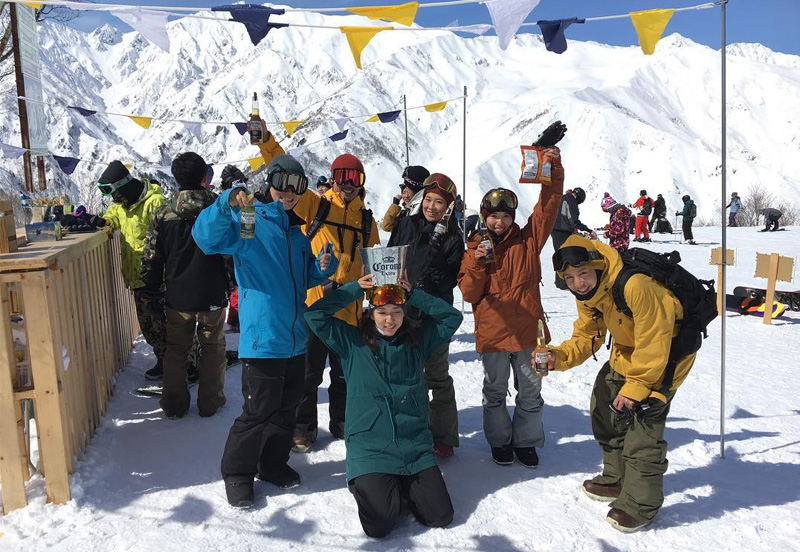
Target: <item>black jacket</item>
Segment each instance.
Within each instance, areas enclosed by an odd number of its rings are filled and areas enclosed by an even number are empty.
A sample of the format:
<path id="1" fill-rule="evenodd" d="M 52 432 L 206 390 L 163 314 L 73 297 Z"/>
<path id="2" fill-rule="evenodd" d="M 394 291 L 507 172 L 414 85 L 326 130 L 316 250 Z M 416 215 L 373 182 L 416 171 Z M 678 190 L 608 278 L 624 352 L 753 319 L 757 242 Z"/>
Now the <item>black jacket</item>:
<path id="1" fill-rule="evenodd" d="M 196 244 L 192 235 L 192 228 L 200 212 L 215 201 L 216 195 L 207 190 L 181 190 L 178 195 L 174 209 L 166 205 L 156 214 L 145 242 L 141 275 L 147 291 L 152 294 L 159 293 L 165 281 L 166 285 L 166 306 L 179 311 L 192 312 L 205 312 L 227 307 L 228 276 L 223 255 L 205 255 Z"/>
<path id="2" fill-rule="evenodd" d="M 665 199 L 661 197 L 655 200 L 653 211 L 653 218 L 666 218 L 667 209 Z"/>
<path id="3" fill-rule="evenodd" d="M 553 228 L 553 232 L 562 232 L 572 234 L 576 229 L 588 232 L 592 230 L 579 220 L 579 208 L 576 198 L 571 194 L 566 192 L 562 197 L 559 207 L 558 214 Z"/>
<path id="4" fill-rule="evenodd" d="M 388 246 L 409 245 L 406 260 L 406 268 L 409 282 L 415 287 L 419 287 L 428 293 L 444 300 L 452 305 L 454 300 L 453 294 L 464 253 L 464 244 L 460 230 L 454 218 L 450 219 L 447 232 L 438 248 L 431 247 L 430 240 L 435 224 L 427 221 L 421 212 L 401 219 L 395 227 L 388 242 Z"/>

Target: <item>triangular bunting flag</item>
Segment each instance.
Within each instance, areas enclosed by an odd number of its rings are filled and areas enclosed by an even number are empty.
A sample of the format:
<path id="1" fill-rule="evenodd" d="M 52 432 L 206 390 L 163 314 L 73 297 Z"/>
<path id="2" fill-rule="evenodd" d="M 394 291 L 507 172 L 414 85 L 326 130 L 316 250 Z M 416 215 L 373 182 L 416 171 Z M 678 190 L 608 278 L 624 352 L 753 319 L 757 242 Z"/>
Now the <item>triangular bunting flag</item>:
<path id="1" fill-rule="evenodd" d="M 207 164 L 206 186 L 205 186 L 207 189 L 211 188 L 211 183 L 213 179 L 214 175 L 214 172 L 213 167 L 211 164 Z"/>
<path id="2" fill-rule="evenodd" d="M 270 30 L 277 28 L 289 27 L 287 23 L 273 23 L 269 21 L 270 16 L 275 15 L 284 15 L 285 9 L 275 9 L 253 4 L 244 4 L 242 5 L 226 5 L 211 7 L 212 11 L 227 11 L 230 13 L 232 20 L 244 24 L 253 45 L 257 46 L 262 39 L 267 36 Z"/>
<path id="3" fill-rule="evenodd" d="M 152 117 L 147 117 L 133 116 L 129 115 L 128 117 L 141 127 L 148 130 L 151 125 L 152 121 Z"/>
<path id="4" fill-rule="evenodd" d="M 281 123 L 287 132 L 287 133 L 291 137 L 297 128 L 297 127 L 304 123 L 305 121 L 294 120 L 296 121 L 286 121 Z"/>
<path id="5" fill-rule="evenodd" d="M 252 158 L 247 159 L 248 164 L 249 164 L 252 171 L 256 171 L 260 166 L 264 165 L 264 160 L 263 158 L 260 154 L 259 156 Z"/>
<path id="6" fill-rule="evenodd" d="M 24 5 L 28 6 L 35 10 L 37 10 L 41 8 L 43 4 L 39 3 L 24 3 Z"/>
<path id="7" fill-rule="evenodd" d="M 409 26 L 413 24 L 419 4 L 418 2 L 411 2 L 394 6 L 357 7 L 359 8 L 346 8 L 346 10 L 357 15 L 361 15 L 373 20 L 382 20 L 396 22 L 406 26 Z"/>
<path id="8" fill-rule="evenodd" d="M 75 106 L 68 106 L 69 108 L 77 111 L 82 115 L 86 116 L 90 116 L 96 114 L 96 111 L 87 109 L 81 107 Z"/>
<path id="9" fill-rule="evenodd" d="M 124 166 L 127 169 L 131 169 L 133 165 L 132 163 L 125 163 Z"/>
<path id="10" fill-rule="evenodd" d="M 27 151 L 23 148 L 0 143 L 0 152 L 2 152 L 4 158 L 9 159 L 16 159 L 20 157 Z"/>
<path id="11" fill-rule="evenodd" d="M 370 123 L 377 122 L 380 120 L 378 114 L 374 115 L 365 120 L 365 122 Z"/>
<path id="12" fill-rule="evenodd" d="M 189 133 L 194 136 L 198 140 L 200 140 L 202 135 L 202 122 L 188 121 L 181 121 L 184 125 Z"/>
<path id="13" fill-rule="evenodd" d="M 650 10 L 628 13 L 638 37 L 640 46 L 645 55 L 649 55 L 653 54 L 656 46 L 674 12 L 674 9 L 655 9 Z"/>
<path id="14" fill-rule="evenodd" d="M 447 101 L 443 101 L 443 102 L 432 103 L 424 106 L 425 110 L 428 112 L 437 112 L 442 110 L 446 107 L 447 103 Z"/>
<path id="15" fill-rule="evenodd" d="M 308 148 L 308 146 L 300 146 L 295 148 L 291 148 L 287 150 L 287 154 L 296 157 L 305 152 Z"/>
<path id="16" fill-rule="evenodd" d="M 356 64 L 359 69 L 362 69 L 361 60 L 361 53 L 373 37 L 378 33 L 385 30 L 391 30 L 393 27 L 355 27 L 341 26 L 340 31 L 345 34 Z"/>
<path id="17" fill-rule="evenodd" d="M 114 15 L 129 25 L 149 41 L 163 50 L 168 53 L 170 48 L 169 38 L 167 33 L 166 26 L 169 14 L 165 12 L 154 12 L 150 10 L 144 12 L 141 6 L 136 7 L 112 8 L 108 10 Z"/>
<path id="18" fill-rule="evenodd" d="M 474 25 L 469 25 L 449 27 L 448 30 L 458 32 L 463 32 L 477 35 L 481 35 L 492 29 L 492 25 L 486 24 L 472 24 Z"/>
<path id="19" fill-rule="evenodd" d="M 74 171 L 77 165 L 80 161 L 80 159 L 71 157 L 65 157 L 53 155 L 53 159 L 57 162 L 62 172 L 70 176 Z"/>
<path id="20" fill-rule="evenodd" d="M 570 18 L 572 19 L 550 20 L 537 21 L 537 23 L 541 31 L 545 44 L 546 50 L 559 54 L 563 53 L 567 48 L 567 44 L 564 32 L 572 23 L 584 23 L 586 19 Z"/>
<path id="21" fill-rule="evenodd" d="M 243 136 L 247 131 L 247 125 L 246 121 L 241 123 L 232 123 L 235 127 L 239 134 Z"/>
<path id="22" fill-rule="evenodd" d="M 501 49 L 505 50 L 510 43 L 513 37 L 530 13 L 540 2 L 540 0 L 487 0 L 485 4 L 490 13 L 491 19 L 498 37 Z"/>
<path id="23" fill-rule="evenodd" d="M 380 113 L 377 114 L 377 115 L 381 123 L 390 123 L 395 121 L 399 116 L 402 110 L 393 111 Z"/>
<path id="24" fill-rule="evenodd" d="M 342 140 L 347 137 L 349 130 L 350 129 L 345 129 L 340 132 L 330 136 L 329 139 L 334 142 Z"/>
<path id="25" fill-rule="evenodd" d="M 345 126 L 349 122 L 349 118 L 342 118 L 334 120 L 336 125 L 339 130 L 339 131 L 343 131 Z"/>

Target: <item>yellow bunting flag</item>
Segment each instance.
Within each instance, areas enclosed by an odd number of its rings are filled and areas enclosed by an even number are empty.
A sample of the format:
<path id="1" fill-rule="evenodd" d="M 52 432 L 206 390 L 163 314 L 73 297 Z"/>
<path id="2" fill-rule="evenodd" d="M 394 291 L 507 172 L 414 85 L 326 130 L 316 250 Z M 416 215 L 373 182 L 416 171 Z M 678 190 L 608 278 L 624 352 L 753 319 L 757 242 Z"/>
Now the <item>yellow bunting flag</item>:
<path id="1" fill-rule="evenodd" d="M 295 131 L 298 127 L 306 121 L 300 121 L 296 120 L 294 121 L 286 121 L 281 123 L 286 130 L 289 136 L 292 136 Z"/>
<path id="2" fill-rule="evenodd" d="M 371 123 L 380 121 L 379 120 L 379 118 L 377 114 L 376 114 L 365 120 L 365 122 Z"/>
<path id="3" fill-rule="evenodd" d="M 345 34 L 358 69 L 362 69 L 361 60 L 361 54 L 363 50 L 374 36 L 378 33 L 384 30 L 391 30 L 393 27 L 363 27 L 341 26 L 340 31 Z"/>
<path id="4" fill-rule="evenodd" d="M 395 22 L 403 25 L 410 26 L 414 21 L 419 4 L 418 2 L 410 2 L 404 4 L 393 6 L 360 7 L 356 8 L 346 8 L 349 12 L 366 17 L 373 20 L 382 20 Z"/>
<path id="5" fill-rule="evenodd" d="M 152 118 L 148 117 L 128 116 L 130 119 L 140 126 L 145 129 L 149 129 L 152 122 Z"/>
<path id="6" fill-rule="evenodd" d="M 646 55 L 650 55 L 654 53 L 655 48 L 674 12 L 674 9 L 654 9 L 650 10 L 629 13 L 630 18 L 638 36 L 641 49 Z"/>
<path id="7" fill-rule="evenodd" d="M 442 102 L 434 103 L 426 105 L 424 107 L 427 112 L 437 112 L 443 110 L 447 104 L 447 100 Z"/>
<path id="8" fill-rule="evenodd" d="M 252 158 L 247 159 L 248 162 L 252 171 L 255 171 L 265 163 L 263 158 L 260 154 L 259 156 Z"/>
<path id="9" fill-rule="evenodd" d="M 126 169 L 130 169 L 132 168 L 132 164 L 130 163 L 125 163 L 124 166 Z"/>
<path id="10" fill-rule="evenodd" d="M 24 3 L 24 5 L 28 6 L 35 10 L 37 10 L 41 8 L 43 4 L 39 3 Z"/>

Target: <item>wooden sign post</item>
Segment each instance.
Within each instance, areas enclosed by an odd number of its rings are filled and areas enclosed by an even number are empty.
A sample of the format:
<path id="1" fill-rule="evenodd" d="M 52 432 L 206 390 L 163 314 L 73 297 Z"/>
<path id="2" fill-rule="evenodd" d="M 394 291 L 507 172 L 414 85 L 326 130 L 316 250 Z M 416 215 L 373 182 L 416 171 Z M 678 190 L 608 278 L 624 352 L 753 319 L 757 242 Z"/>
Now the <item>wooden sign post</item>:
<path id="1" fill-rule="evenodd" d="M 722 247 L 718 247 L 711 250 L 711 256 L 709 264 L 718 266 L 718 276 L 717 281 L 718 285 L 717 294 L 717 307 L 719 315 L 722 316 L 725 311 L 725 306 L 726 290 L 721 287 L 723 265 L 731 266 L 735 266 L 735 250 L 727 249 L 724 264 L 722 257 Z"/>
<path id="2" fill-rule="evenodd" d="M 768 254 L 757 253 L 755 277 L 768 279 L 764 308 L 764 324 L 770 325 L 772 318 L 772 306 L 774 302 L 776 282 L 779 280 L 791 283 L 793 279 L 794 267 L 794 259 L 790 257 L 785 257 L 776 253 Z"/>

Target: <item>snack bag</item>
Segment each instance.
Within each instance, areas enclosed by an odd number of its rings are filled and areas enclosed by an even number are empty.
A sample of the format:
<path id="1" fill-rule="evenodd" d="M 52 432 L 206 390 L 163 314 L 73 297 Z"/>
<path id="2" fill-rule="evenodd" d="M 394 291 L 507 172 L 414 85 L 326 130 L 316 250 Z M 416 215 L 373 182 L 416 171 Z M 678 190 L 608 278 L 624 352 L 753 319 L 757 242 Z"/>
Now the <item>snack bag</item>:
<path id="1" fill-rule="evenodd" d="M 519 179 L 519 183 L 534 183 L 550 185 L 552 181 L 551 174 L 551 162 L 543 162 L 543 153 L 546 148 L 539 146 L 524 146 L 520 146 L 522 157 L 521 175 Z"/>

